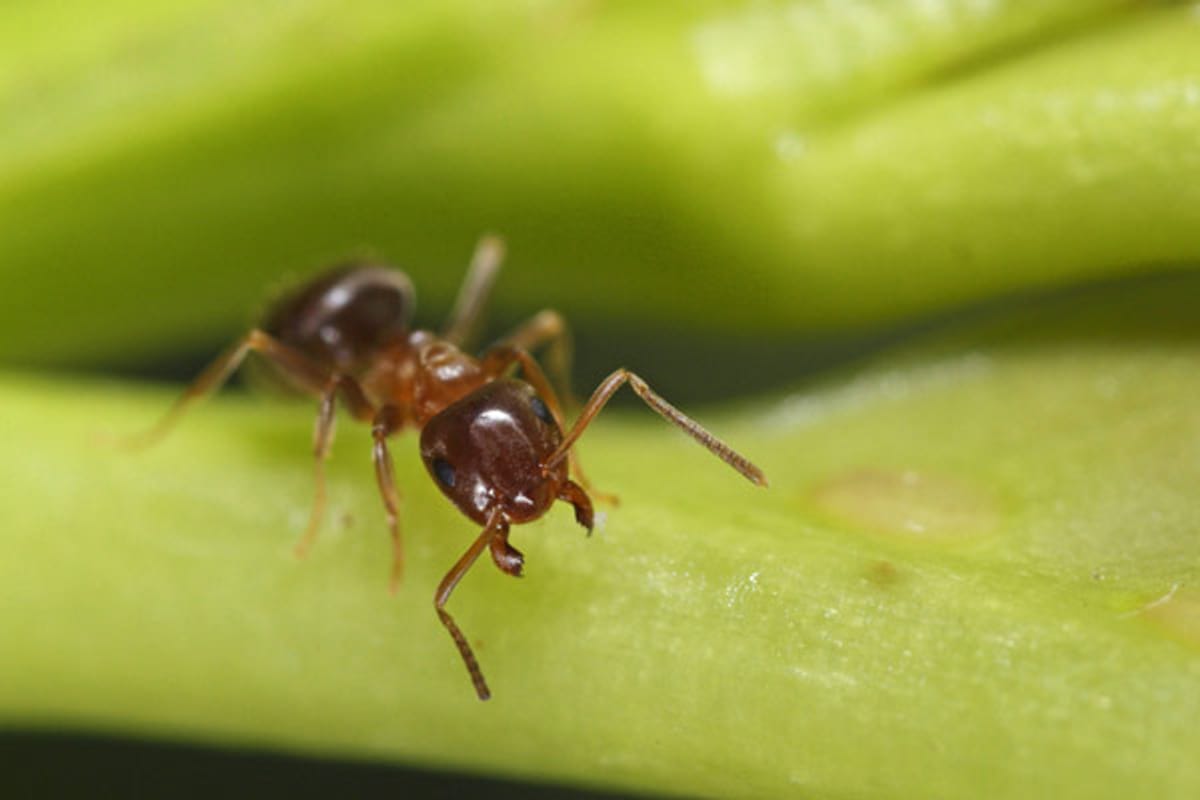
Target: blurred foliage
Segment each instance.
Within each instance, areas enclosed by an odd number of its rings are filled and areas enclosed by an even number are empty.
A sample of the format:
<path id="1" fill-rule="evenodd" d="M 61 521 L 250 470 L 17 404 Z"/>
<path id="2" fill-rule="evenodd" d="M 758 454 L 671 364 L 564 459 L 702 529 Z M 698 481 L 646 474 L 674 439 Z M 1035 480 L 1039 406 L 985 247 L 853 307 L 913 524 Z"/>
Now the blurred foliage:
<path id="1" fill-rule="evenodd" d="M 499 316 L 557 305 L 585 330 L 657 323 L 667 329 L 749 333 L 848 330 L 1017 289 L 1189 261 L 1200 253 L 1199 190 L 1196 18 L 1191 8 L 1114 2 L 662 4 L 415 2 L 398 14 L 391 3 L 195 1 L 152 10 L 126 4 L 8 4 L 0 16 L 0 280 L 6 286 L 0 357 L 29 364 L 124 363 L 222 339 L 241 326 L 264 286 L 354 252 L 373 251 L 408 267 L 431 308 L 445 307 L 474 239 L 485 229 L 504 232 L 514 254 L 496 303 Z"/>
<path id="2" fill-rule="evenodd" d="M 626 501 L 590 542 L 560 513 L 514 534 L 531 559 L 528 579 L 516 583 L 481 563 L 452 601 L 494 684 L 496 700 L 479 706 L 429 605 L 429 590 L 469 540 L 470 527 L 401 455 L 411 569 L 398 599 L 384 592 L 387 553 L 362 430 L 345 425 L 332 468 L 335 513 L 309 561 L 287 558 L 310 494 L 305 415 L 226 397 L 195 413 L 161 449 L 135 458 L 89 444 L 97 430 L 141 430 L 169 400 L 124 385 L 7 374 L 0 465 L 0 718 L 11 723 L 122 728 L 674 794 L 863 796 L 1197 795 L 1198 565 L 1197 279 L 1187 272 L 1200 257 L 1200 18 L 1194 4 L 1102 0 L 783 3 L 410 2 L 393 2 L 67 2 L 0 6 L 0 359 L 11 366 L 118 371 L 211 348 L 244 329 L 257 301 L 291 277 L 356 252 L 398 260 L 413 276 L 430 320 L 448 306 L 475 238 L 488 229 L 505 234 L 512 254 L 496 296 L 495 318 L 506 323 L 553 305 L 575 324 L 584 353 L 622 361 L 654 348 L 718 397 L 792 383 L 827 341 L 823 362 L 891 343 L 894 351 L 792 395 L 715 416 L 714 427 L 766 467 L 774 487 L 758 493 L 653 420 L 603 420 L 583 443 L 591 474 Z"/>

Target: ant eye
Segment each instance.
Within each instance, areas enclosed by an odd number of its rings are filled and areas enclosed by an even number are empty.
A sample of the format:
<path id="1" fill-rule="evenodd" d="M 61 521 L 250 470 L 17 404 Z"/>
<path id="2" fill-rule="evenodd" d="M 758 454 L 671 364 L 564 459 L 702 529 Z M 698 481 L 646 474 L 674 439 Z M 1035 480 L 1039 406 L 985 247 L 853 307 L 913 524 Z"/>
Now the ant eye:
<path id="1" fill-rule="evenodd" d="M 449 488 L 453 488 L 456 482 L 456 474 L 453 466 L 443 459 L 438 458 L 433 461 L 432 466 L 435 475 L 439 482 Z"/>
<path id="2" fill-rule="evenodd" d="M 540 397 L 535 395 L 530 398 L 530 404 L 535 415 L 544 422 L 553 425 L 554 421 L 547 407 Z"/>

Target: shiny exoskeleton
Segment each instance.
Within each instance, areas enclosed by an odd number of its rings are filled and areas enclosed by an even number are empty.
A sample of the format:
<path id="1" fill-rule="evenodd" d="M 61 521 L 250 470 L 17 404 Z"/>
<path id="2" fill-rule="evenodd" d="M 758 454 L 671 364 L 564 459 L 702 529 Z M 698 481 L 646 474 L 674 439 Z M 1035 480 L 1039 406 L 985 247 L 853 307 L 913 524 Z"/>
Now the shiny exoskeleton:
<path id="1" fill-rule="evenodd" d="M 538 519 L 558 500 L 572 505 L 577 522 L 592 531 L 593 507 L 572 446 L 615 391 L 627 382 L 648 405 L 757 485 L 767 485 L 760 470 L 653 392 L 638 376 L 620 368 L 599 385 L 570 430 L 565 427 L 557 392 L 530 351 L 543 346 L 565 392 L 569 344 L 565 323 L 557 313 L 545 310 L 474 358 L 461 350 L 476 324 L 503 257 L 501 241 L 488 236 L 480 242 L 451 317 L 441 334 L 409 328 L 415 300 L 412 285 L 404 273 L 380 264 L 362 263 L 340 266 L 318 276 L 274 304 L 259 327 L 251 330 L 202 373 L 159 424 L 138 442 L 147 444 L 164 434 L 192 402 L 219 387 L 252 351 L 264 356 L 294 387 L 319 399 L 314 444 L 316 466 L 314 502 L 306 531 L 295 549 L 302 556 L 313 542 L 326 504 L 324 465 L 332 440 L 337 400 L 358 420 L 371 424 L 375 473 L 393 543 L 392 592 L 398 587 L 403 565 L 397 493 L 387 438 L 407 428 L 420 430 L 420 455 L 434 483 L 469 518 L 483 530 L 441 581 L 435 594 L 435 610 L 456 644 L 481 700 L 491 696 L 470 645 L 445 607 L 454 587 L 486 548 L 501 571 L 519 577 L 524 556 L 508 543 L 510 526 Z M 523 380 L 510 377 L 519 368 Z"/>

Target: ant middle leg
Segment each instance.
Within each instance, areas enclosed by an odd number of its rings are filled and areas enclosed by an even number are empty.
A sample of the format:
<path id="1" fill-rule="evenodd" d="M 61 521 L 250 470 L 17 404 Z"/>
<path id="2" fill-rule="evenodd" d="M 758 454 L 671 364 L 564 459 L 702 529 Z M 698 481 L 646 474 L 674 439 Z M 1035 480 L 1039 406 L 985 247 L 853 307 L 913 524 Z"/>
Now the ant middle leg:
<path id="1" fill-rule="evenodd" d="M 616 391 L 627 382 L 649 407 L 665 419 L 678 427 L 700 444 L 756 485 L 767 486 L 767 480 L 763 472 L 755 465 L 653 391 L 643 379 L 626 369 L 618 369 L 608 376 L 595 391 L 585 406 L 575 424 L 556 450 L 542 464 L 543 470 L 550 470 L 564 459 L 570 456 L 572 446 Z"/>

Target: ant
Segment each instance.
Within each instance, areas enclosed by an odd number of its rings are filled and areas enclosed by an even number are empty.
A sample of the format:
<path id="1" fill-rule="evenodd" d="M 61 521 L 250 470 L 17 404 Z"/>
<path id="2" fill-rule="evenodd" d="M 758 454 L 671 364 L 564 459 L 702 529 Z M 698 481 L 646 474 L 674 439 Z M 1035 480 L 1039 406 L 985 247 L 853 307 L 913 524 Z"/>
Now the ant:
<path id="1" fill-rule="evenodd" d="M 253 351 L 266 358 L 290 385 L 319 399 L 314 435 L 315 493 L 307 527 L 294 552 L 303 557 L 314 541 L 326 504 L 325 462 L 334 438 L 335 407 L 339 398 L 354 419 L 371 424 L 374 468 L 393 546 L 390 591 L 397 591 L 403 568 L 399 507 L 387 437 L 408 428 L 419 429 L 421 459 L 436 485 L 482 532 L 442 579 L 434 596 L 435 611 L 457 646 L 480 700 L 491 696 L 472 648 L 445 607 L 455 587 L 486 548 L 500 571 L 520 577 L 524 558 L 508 541 L 510 526 L 539 519 L 557 499 L 572 505 L 576 521 L 591 534 L 594 508 L 573 446 L 613 394 L 626 382 L 650 407 L 755 484 L 768 485 L 761 470 L 659 396 L 638 375 L 620 368 L 603 380 L 568 430 L 557 394 L 530 350 L 546 346 L 566 397 L 569 342 L 566 324 L 557 312 L 543 311 L 475 358 L 461 351 L 478 321 L 505 254 L 502 240 L 488 235 L 480 241 L 443 333 L 409 329 L 415 294 L 408 276 L 392 267 L 366 262 L 347 263 L 320 274 L 272 304 L 263 320 L 205 368 L 156 426 L 130 443 L 141 447 L 161 438 L 193 402 L 218 389 Z M 524 380 L 509 377 L 519 367 Z"/>

